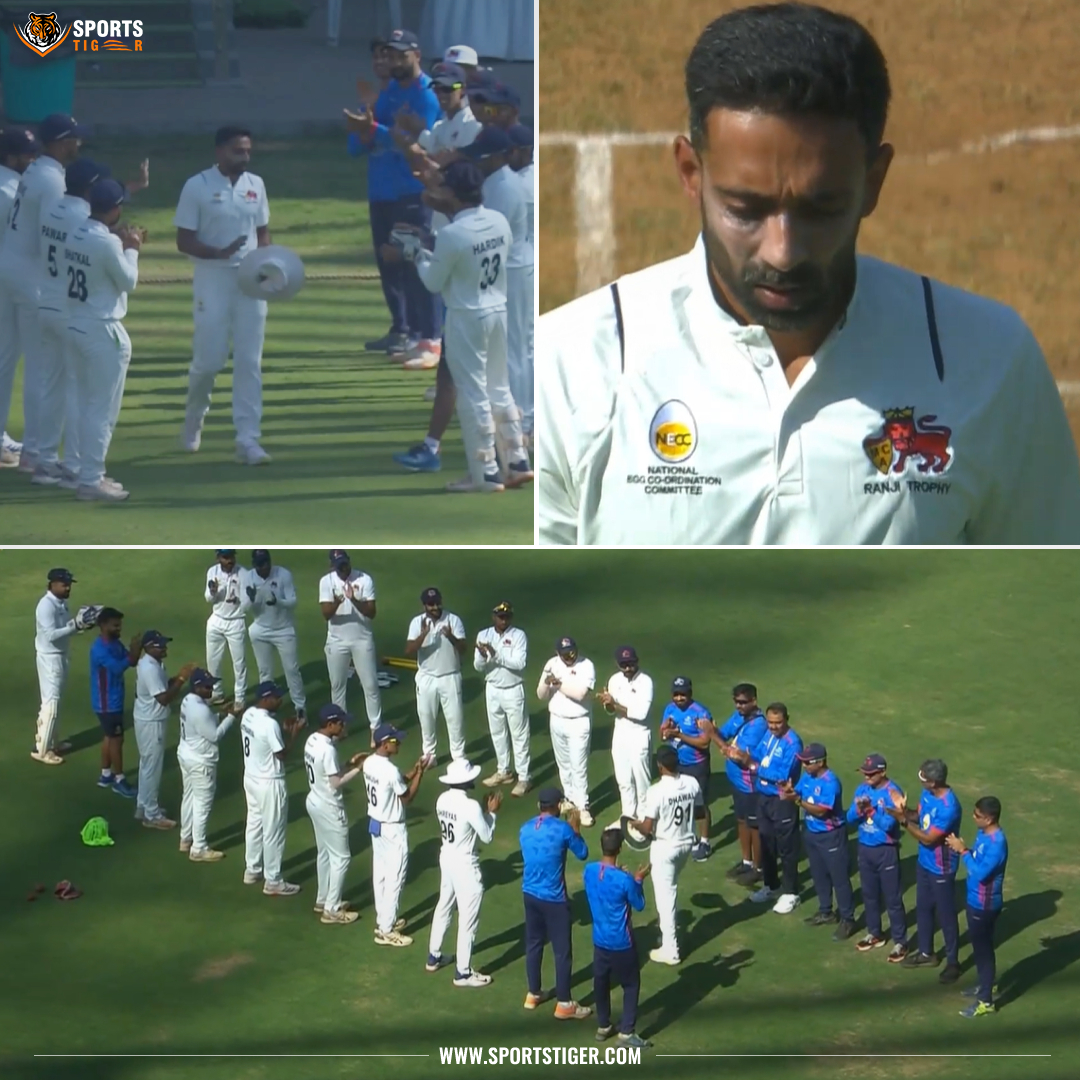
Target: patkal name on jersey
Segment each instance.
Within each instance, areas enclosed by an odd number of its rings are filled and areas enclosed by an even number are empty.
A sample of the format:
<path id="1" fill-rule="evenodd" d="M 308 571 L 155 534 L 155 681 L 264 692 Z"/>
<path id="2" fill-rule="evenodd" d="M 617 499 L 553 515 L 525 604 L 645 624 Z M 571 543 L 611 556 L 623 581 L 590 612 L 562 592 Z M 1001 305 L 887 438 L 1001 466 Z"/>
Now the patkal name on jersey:
<path id="1" fill-rule="evenodd" d="M 65 257 L 66 261 L 73 262 L 85 266 L 91 266 L 91 261 L 89 256 L 81 252 L 74 251 L 65 247 Z"/>
<path id="2" fill-rule="evenodd" d="M 505 246 L 505 237 L 499 236 L 474 244 L 472 249 L 475 256 L 491 250 Z"/>

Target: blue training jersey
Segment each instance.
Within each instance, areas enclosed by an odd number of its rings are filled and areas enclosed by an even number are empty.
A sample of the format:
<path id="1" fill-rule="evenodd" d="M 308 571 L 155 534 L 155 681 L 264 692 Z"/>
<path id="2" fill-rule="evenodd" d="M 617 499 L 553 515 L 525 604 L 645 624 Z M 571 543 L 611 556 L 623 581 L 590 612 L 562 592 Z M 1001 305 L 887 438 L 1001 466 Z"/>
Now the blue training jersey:
<path id="1" fill-rule="evenodd" d="M 809 813 L 804 814 L 805 826 L 808 832 L 823 833 L 846 828 L 841 781 L 830 769 L 826 769 L 815 778 L 804 772 L 794 789 L 804 802 L 812 805 L 831 807 L 831 813 L 824 817 L 818 817 Z"/>
<path id="2" fill-rule="evenodd" d="M 886 807 L 893 806 L 890 791 L 896 791 L 899 795 L 903 795 L 902 789 L 890 779 L 880 787 L 876 788 L 865 782 L 860 784 L 856 789 L 852 803 L 848 810 L 846 817 L 849 823 L 858 822 L 858 843 L 868 846 L 899 846 L 902 832 L 900 822 L 886 812 Z M 871 809 L 865 817 L 861 815 L 857 807 L 858 800 L 865 796 L 871 800 Z"/>
<path id="3" fill-rule="evenodd" d="M 719 733 L 722 739 L 728 742 L 733 742 L 737 749 L 746 751 L 752 754 L 754 750 L 768 732 L 767 722 L 763 713 L 759 712 L 747 718 L 736 710 L 723 725 Z M 750 794 L 754 789 L 754 777 L 750 769 L 742 766 L 731 759 L 727 759 L 725 769 L 727 777 L 734 790 Z"/>
<path id="4" fill-rule="evenodd" d="M 780 782 L 791 780 L 794 784 L 801 776 L 801 765 L 796 756 L 803 748 L 802 740 L 795 731 L 789 728 L 783 736 L 776 736 L 767 731 L 764 737 L 752 752 L 752 756 L 758 763 L 757 774 L 757 790 L 763 794 L 771 796 L 778 795 Z"/>
<path id="5" fill-rule="evenodd" d="M 712 717 L 708 709 L 696 701 L 691 701 L 686 710 L 681 709 L 673 702 L 669 703 L 663 712 L 662 723 L 671 722 L 675 723 L 683 733 L 696 737 L 701 734 L 697 723 L 702 720 L 712 721 Z M 703 749 L 690 745 L 676 737 L 667 741 L 677 750 L 680 765 L 696 765 L 709 758 L 709 747 Z"/>
<path id="6" fill-rule="evenodd" d="M 643 911 L 645 904 L 644 890 L 641 883 L 625 870 L 602 863 L 588 863 L 584 870 L 584 886 L 592 917 L 592 933 L 594 946 L 611 951 L 622 951 L 634 948 L 632 924 L 632 911 Z"/>
<path id="7" fill-rule="evenodd" d="M 978 910 L 999 911 L 1003 904 L 1003 885 L 1008 856 L 1007 840 L 1003 829 L 999 828 L 991 834 L 979 829 L 970 850 L 961 857 L 966 870 L 966 898 L 968 906 Z"/>
<path id="8" fill-rule="evenodd" d="M 99 636 L 90 649 L 91 706 L 94 713 L 123 713 L 125 703 L 124 674 L 132 665 L 127 647 L 119 640 L 111 641 Z"/>
<path id="9" fill-rule="evenodd" d="M 541 814 L 523 824 L 519 832 L 519 840 L 524 863 L 523 892 L 543 901 L 557 902 L 566 900 L 565 867 L 567 850 L 583 861 L 589 856 L 585 840 L 568 823 L 556 815 Z"/>
<path id="10" fill-rule="evenodd" d="M 918 826 L 923 831 L 940 830 L 946 835 L 957 832 L 962 816 L 962 808 L 956 795 L 950 787 L 941 798 L 935 797 L 930 791 L 924 790 L 920 798 L 918 811 L 919 817 Z M 936 846 L 930 846 L 920 842 L 917 859 L 919 865 L 937 875 L 954 875 L 958 868 L 958 856 L 943 842 Z"/>

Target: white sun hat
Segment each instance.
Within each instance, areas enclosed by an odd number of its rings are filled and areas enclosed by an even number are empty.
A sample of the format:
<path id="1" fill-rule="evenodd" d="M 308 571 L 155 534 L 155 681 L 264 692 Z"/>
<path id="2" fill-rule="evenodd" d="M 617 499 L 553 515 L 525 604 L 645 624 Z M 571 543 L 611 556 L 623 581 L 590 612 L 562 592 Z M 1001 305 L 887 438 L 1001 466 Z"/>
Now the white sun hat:
<path id="1" fill-rule="evenodd" d="M 481 773 L 481 766 L 470 764 L 466 759 L 457 759 L 451 761 L 446 770 L 445 774 L 439 778 L 440 782 L 451 786 L 465 784 L 475 780 Z"/>

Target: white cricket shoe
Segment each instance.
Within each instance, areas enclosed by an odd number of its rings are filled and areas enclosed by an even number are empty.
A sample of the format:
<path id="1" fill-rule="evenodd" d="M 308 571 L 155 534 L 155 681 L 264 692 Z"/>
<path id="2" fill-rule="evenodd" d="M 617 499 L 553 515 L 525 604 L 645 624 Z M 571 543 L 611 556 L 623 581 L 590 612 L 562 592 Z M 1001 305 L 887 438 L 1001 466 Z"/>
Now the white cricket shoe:
<path id="1" fill-rule="evenodd" d="M 77 472 L 66 466 L 62 465 L 61 470 L 62 475 L 59 483 L 59 487 L 64 490 L 77 490 L 79 483 L 79 477 Z"/>
<path id="2" fill-rule="evenodd" d="M 486 477 L 480 483 L 474 482 L 469 475 L 460 480 L 451 482 L 446 485 L 446 491 L 453 493 L 500 493 L 505 491 L 505 486 L 493 474 L 491 478 Z"/>
<path id="3" fill-rule="evenodd" d="M 519 779 L 514 785 L 511 792 L 512 797 L 522 797 L 532 789 L 531 781 Z"/>
<path id="4" fill-rule="evenodd" d="M 64 759 L 50 749 L 42 753 L 36 751 L 32 752 L 30 756 L 35 760 L 48 765 L 60 765 L 64 764 Z"/>
<path id="5" fill-rule="evenodd" d="M 264 883 L 263 894 L 267 896 L 292 896 L 297 894 L 301 891 L 301 887 L 297 884 L 282 881 L 275 883 Z"/>
<path id="6" fill-rule="evenodd" d="M 472 988 L 484 987 L 490 985 L 493 981 L 491 976 L 475 971 L 471 971 L 466 974 L 455 972 L 455 977 L 452 982 L 455 987 Z"/>
<path id="7" fill-rule="evenodd" d="M 801 903 L 800 898 L 795 894 L 781 894 L 772 910 L 776 913 L 781 914 L 788 914 L 794 911 L 796 907 Z"/>
<path id="8" fill-rule="evenodd" d="M 664 951 L 663 949 L 658 948 L 650 951 L 649 958 L 654 962 L 670 966 L 678 966 L 681 962 L 680 958 Z"/>
<path id="9" fill-rule="evenodd" d="M 38 463 L 37 456 L 22 449 L 19 456 L 18 471 L 32 474 L 36 469 Z"/>
<path id="10" fill-rule="evenodd" d="M 594 817 L 588 809 L 584 809 L 579 812 L 580 823 L 583 827 L 592 827 L 595 823 Z"/>
<path id="11" fill-rule="evenodd" d="M 35 469 L 30 482 L 36 485 L 47 486 L 55 486 L 60 484 L 64 478 L 62 470 L 59 464 L 41 463 Z"/>
<path id="12" fill-rule="evenodd" d="M 180 444 L 184 450 L 193 453 L 198 451 L 201 444 L 202 422 L 193 422 L 185 418 L 184 427 L 180 437 Z"/>
<path id="13" fill-rule="evenodd" d="M 335 912 L 329 912 L 324 910 L 320 918 L 320 923 L 329 925 L 345 925 L 353 923 L 359 919 L 359 913 L 341 908 L 340 908 Z"/>
<path id="14" fill-rule="evenodd" d="M 243 877 L 243 883 L 246 885 L 251 885 L 256 884 L 261 881 L 263 876 L 261 872 L 252 873 L 251 871 L 245 870 Z"/>
<path id="15" fill-rule="evenodd" d="M 75 496 L 77 500 L 82 501 L 120 502 L 129 499 L 130 492 L 119 486 L 109 486 L 100 481 L 97 485 L 92 486 L 80 484 L 76 490 Z"/>
<path id="16" fill-rule="evenodd" d="M 0 450 L 0 468 L 17 468 L 19 463 L 19 452 L 10 449 L 4 445 Z"/>
<path id="17" fill-rule="evenodd" d="M 262 448 L 258 442 L 238 443 L 236 449 L 236 460 L 250 466 L 258 466 L 267 464 L 272 461 L 271 455 Z"/>
<path id="18" fill-rule="evenodd" d="M 219 850 L 207 848 L 200 850 L 190 849 L 189 856 L 190 861 L 201 862 L 216 862 L 225 859 L 225 853 Z"/>
<path id="19" fill-rule="evenodd" d="M 407 947 L 413 944 L 414 939 L 395 930 L 386 933 L 376 930 L 374 934 L 374 938 L 375 944 L 379 945 L 397 947 Z"/>
<path id="20" fill-rule="evenodd" d="M 22 447 L 22 443 L 15 440 L 4 430 L 0 438 L 0 448 L 1 448 L 17 455 L 21 453 Z"/>
<path id="21" fill-rule="evenodd" d="M 767 886 L 763 886 L 749 895 L 749 901 L 756 903 L 768 903 L 775 900 L 781 895 L 779 889 L 771 889 Z"/>
<path id="22" fill-rule="evenodd" d="M 515 779 L 514 774 L 497 771 L 490 776 L 481 781 L 485 787 L 492 788 L 497 786 L 513 784 Z"/>

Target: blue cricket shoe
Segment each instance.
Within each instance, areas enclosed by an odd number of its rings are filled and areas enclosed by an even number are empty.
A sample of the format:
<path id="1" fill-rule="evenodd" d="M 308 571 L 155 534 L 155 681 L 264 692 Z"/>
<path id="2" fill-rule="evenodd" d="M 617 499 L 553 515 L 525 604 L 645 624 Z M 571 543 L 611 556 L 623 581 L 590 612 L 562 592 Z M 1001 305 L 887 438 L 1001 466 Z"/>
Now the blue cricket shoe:
<path id="1" fill-rule="evenodd" d="M 129 799 L 134 799 L 137 794 L 136 789 L 129 784 L 125 778 L 120 780 L 114 780 L 112 784 L 112 788 L 115 793 Z"/>
<path id="2" fill-rule="evenodd" d="M 419 444 L 404 452 L 393 454 L 393 460 L 408 470 L 416 472 L 438 472 L 441 468 L 441 462 L 440 455 L 424 444 Z"/>

